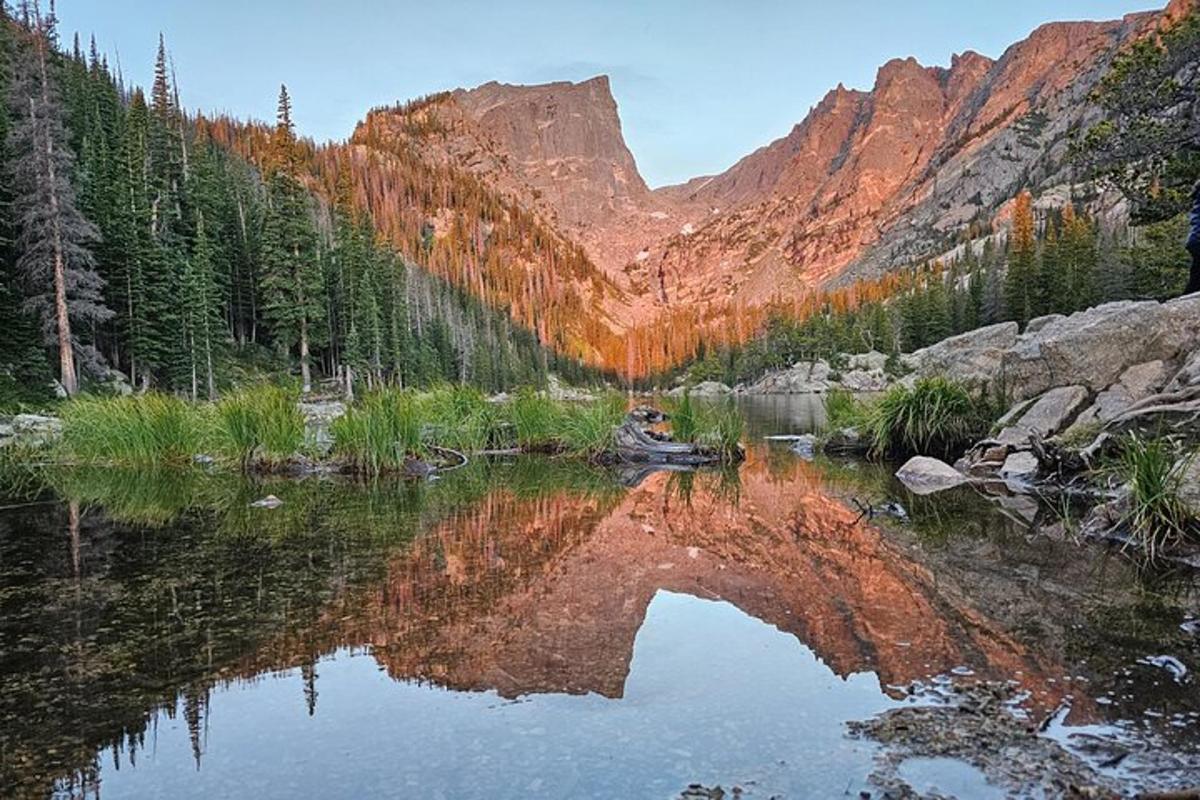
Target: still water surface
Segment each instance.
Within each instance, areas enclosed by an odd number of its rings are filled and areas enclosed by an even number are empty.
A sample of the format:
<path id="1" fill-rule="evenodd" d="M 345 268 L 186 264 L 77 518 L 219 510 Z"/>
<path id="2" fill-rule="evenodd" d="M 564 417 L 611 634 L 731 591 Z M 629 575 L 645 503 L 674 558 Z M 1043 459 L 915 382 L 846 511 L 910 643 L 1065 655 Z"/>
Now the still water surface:
<path id="1" fill-rule="evenodd" d="M 747 797 L 840 797 L 867 787 L 878 748 L 845 735 L 845 723 L 900 706 L 907 685 L 950 675 L 1020 682 L 1031 715 L 1070 708 L 1049 733 L 1070 744 L 1081 733 L 1120 736 L 1194 766 L 1200 694 L 1191 673 L 1178 679 L 1152 659 L 1161 655 L 1200 668 L 1195 584 L 1188 575 L 1147 583 L 1122 559 L 1035 532 L 1029 525 L 1050 513 L 1023 501 L 990 502 L 969 491 L 920 500 L 895 485 L 887 471 L 856 463 L 809 463 L 761 436 L 801 432 L 820 424 L 820 407 L 797 398 L 748 405 L 749 461 L 737 472 L 616 474 L 568 462 L 528 458 L 479 463 L 432 483 L 248 480 L 199 472 L 146 475 L 87 469 L 8 479 L 0 526 L 0 796 L 203 797 L 672 798 L 692 784 L 740 788 Z M 942 759 L 915 759 L 901 771 L 916 786 L 968 797 L 998 796 L 972 767 Z M 862 519 L 853 498 L 877 508 L 890 499 L 903 505 L 911 521 L 882 527 Z M 284 500 L 275 511 L 249 507 L 268 492 Z"/>

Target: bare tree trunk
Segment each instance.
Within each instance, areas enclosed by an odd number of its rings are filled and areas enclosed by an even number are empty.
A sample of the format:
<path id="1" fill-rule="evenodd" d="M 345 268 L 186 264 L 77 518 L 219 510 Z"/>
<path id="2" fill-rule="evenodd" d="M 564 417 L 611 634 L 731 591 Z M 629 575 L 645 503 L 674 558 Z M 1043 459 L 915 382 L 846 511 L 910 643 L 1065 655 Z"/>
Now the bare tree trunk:
<path id="1" fill-rule="evenodd" d="M 47 134 L 44 149 L 46 161 L 45 173 L 46 187 L 51 207 L 54 268 L 53 272 L 57 337 L 60 361 L 60 373 L 62 385 L 68 396 L 74 396 L 78 392 L 65 283 L 65 261 L 60 223 L 52 138 Z M 44 54 L 39 44 L 39 55 L 41 66 L 43 102 L 48 105 L 48 88 Z M 30 97 L 30 110 L 31 122 L 37 130 L 35 101 Z"/>
<path id="2" fill-rule="evenodd" d="M 205 351 L 207 378 L 207 384 L 209 400 L 215 402 L 217 398 L 217 393 L 215 383 L 211 338 L 211 332 L 206 329 L 205 338 Z"/>
<path id="3" fill-rule="evenodd" d="M 312 390 L 311 368 L 309 362 L 309 323 L 304 288 L 297 275 L 300 308 L 301 312 L 300 323 L 300 343 L 299 341 L 302 381 L 302 393 L 309 394 Z M 294 264 L 298 266 L 300 258 L 299 247 L 294 245 L 293 252 Z"/>

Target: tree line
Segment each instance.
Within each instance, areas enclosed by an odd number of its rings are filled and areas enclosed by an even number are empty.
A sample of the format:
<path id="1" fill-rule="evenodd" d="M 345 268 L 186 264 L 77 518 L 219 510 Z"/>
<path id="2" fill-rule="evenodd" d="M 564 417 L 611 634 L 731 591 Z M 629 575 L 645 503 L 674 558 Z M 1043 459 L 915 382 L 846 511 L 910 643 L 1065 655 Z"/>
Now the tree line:
<path id="1" fill-rule="evenodd" d="M 885 277 L 819 295 L 802 313 L 772 313 L 759 335 L 744 345 L 703 350 L 685 374 L 690 381 L 717 380 L 734 385 L 801 361 L 824 359 L 837 365 L 848 354 L 876 351 L 897 357 L 931 345 L 949 337 L 992 324 L 1014 321 L 1024 327 L 1031 319 L 1052 314 L 1070 314 L 1104 302 L 1137 299 L 1166 299 L 1180 294 L 1187 280 L 1187 265 L 1181 251 L 1187 222 L 1183 214 L 1140 227 L 1105 228 L 1073 204 L 1036 214 L 1031 194 L 1023 191 L 1013 202 L 1011 223 L 1006 238 L 994 237 L 962 245 L 948 258 L 926 262 Z M 679 376 L 679 371 L 656 378 L 659 382 Z"/>
<path id="2" fill-rule="evenodd" d="M 543 346 L 535 334 L 450 282 L 413 265 L 376 233 L 374 216 L 353 201 L 350 175 L 318 185 L 305 166 L 313 145 L 297 137 L 286 87 L 280 93 L 277 122 L 266 129 L 264 159 L 253 163 L 224 142 L 212 122 L 183 111 L 170 55 L 160 38 L 152 88 L 128 87 L 95 46 L 61 46 L 55 17 L 27 0 L 14 8 L 0 1 L 0 118 L 0 345 L 0 396 L 36 400 L 55 379 L 67 394 L 110 381 L 118 369 L 133 386 L 211 398 L 231 382 L 259 373 L 295 373 L 306 390 L 323 377 L 352 390 L 386 383 L 408 386 L 455 380 L 495 392 L 525 384 L 544 384 L 551 371 L 576 381 L 595 379 L 597 373 Z"/>

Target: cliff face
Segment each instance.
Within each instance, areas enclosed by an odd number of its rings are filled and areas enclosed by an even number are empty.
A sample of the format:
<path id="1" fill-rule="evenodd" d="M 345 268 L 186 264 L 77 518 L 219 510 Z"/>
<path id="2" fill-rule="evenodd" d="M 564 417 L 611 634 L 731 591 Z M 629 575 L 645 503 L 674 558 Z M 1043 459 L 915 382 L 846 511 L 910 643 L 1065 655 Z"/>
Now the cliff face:
<path id="1" fill-rule="evenodd" d="M 367 123 L 434 165 L 467 171 L 577 245 L 615 289 L 597 295 L 591 312 L 611 340 L 605 359 L 622 368 L 610 344 L 634 326 L 649 326 L 685 310 L 714 328 L 724 325 L 732 313 L 795 297 L 820 286 L 878 273 L 944 251 L 970 222 L 986 224 L 1020 188 L 1047 188 L 1070 180 L 1067 158 L 1069 134 L 1099 117 L 1087 98 L 1120 47 L 1187 13 L 1196 0 L 1174 0 L 1164 12 L 1131 15 L 1120 21 L 1048 24 L 995 60 L 970 51 L 954 58 L 949 68 L 922 66 L 910 57 L 883 65 L 870 92 L 835 88 L 787 135 L 744 158 L 724 173 L 653 191 L 647 187 L 624 140 L 617 107 L 607 78 L 525 87 L 493 83 L 447 94 L 415 109 L 377 111 Z"/>

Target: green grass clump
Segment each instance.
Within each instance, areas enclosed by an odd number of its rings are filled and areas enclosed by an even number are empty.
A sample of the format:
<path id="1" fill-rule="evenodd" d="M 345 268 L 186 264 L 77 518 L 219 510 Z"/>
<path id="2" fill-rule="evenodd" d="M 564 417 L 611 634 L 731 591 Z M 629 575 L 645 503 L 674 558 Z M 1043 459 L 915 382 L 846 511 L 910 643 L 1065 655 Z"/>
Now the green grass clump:
<path id="1" fill-rule="evenodd" d="M 500 413 L 495 404 L 489 403 L 480 391 L 471 387 L 443 386 L 432 390 L 419 396 L 419 415 L 422 421 L 422 437 L 426 444 L 466 452 L 475 452 L 486 449 L 496 444 L 503 421 Z"/>
<path id="2" fill-rule="evenodd" d="M 699 417 L 698 404 L 693 401 L 689 393 L 685 392 L 679 399 L 666 401 L 666 411 L 669 417 L 674 438 L 680 442 L 694 442 L 699 432 Z"/>
<path id="3" fill-rule="evenodd" d="M 876 457 L 902 457 L 921 455 L 950 459 L 987 433 L 992 418 L 992 406 L 985 398 L 973 396 L 965 387 L 942 378 L 927 378 L 917 382 L 912 388 L 896 386 L 868 411 L 868 427 L 872 444 L 872 454 Z"/>
<path id="4" fill-rule="evenodd" d="M 346 414 L 333 422 L 330 429 L 334 440 L 333 453 L 356 469 L 374 474 L 401 469 L 408 455 L 419 456 L 425 453 L 420 398 L 410 392 L 389 390 L 367 394 L 359 404 L 348 409 Z"/>
<path id="5" fill-rule="evenodd" d="M 545 394 L 531 389 L 522 389 L 506 408 L 511 428 L 512 444 L 525 449 L 544 449 L 552 446 L 557 442 L 561 429 L 563 415 L 561 405 Z"/>
<path id="6" fill-rule="evenodd" d="M 297 398 L 294 392 L 272 386 L 262 386 L 239 391 L 222 399 L 216 406 L 215 445 L 217 450 L 246 469 L 255 464 L 277 466 L 290 460 L 302 447 L 305 435 L 305 421 L 297 406 Z"/>
<path id="7" fill-rule="evenodd" d="M 732 399 L 701 406 L 697 419 L 695 435 L 693 441 L 700 446 L 713 450 L 726 462 L 733 461 L 741 457 L 740 443 L 744 432 L 744 419 Z"/>
<path id="8" fill-rule="evenodd" d="M 208 408 L 194 405 L 171 395 L 152 393 L 140 396 L 118 397 L 80 397 L 64 403 L 61 408 L 63 436 L 60 446 L 66 459 L 81 463 L 148 465 L 190 462 L 196 454 L 204 452 L 211 440 L 212 416 Z"/>
<path id="9" fill-rule="evenodd" d="M 741 454 L 740 444 L 744 429 L 744 419 L 732 399 L 710 402 L 696 402 L 686 392 L 682 397 L 667 404 L 667 411 L 675 441 L 694 444 L 715 451 L 725 461 L 736 460 Z"/>
<path id="10" fill-rule="evenodd" d="M 623 423 L 626 411 L 625 399 L 619 394 L 609 394 L 593 402 L 583 403 L 570 403 L 562 405 L 561 424 L 562 428 L 559 434 L 559 442 L 565 450 L 575 455 L 594 458 L 615 448 L 615 430 Z"/>
<path id="11" fill-rule="evenodd" d="M 1123 520 L 1149 559 L 1156 560 L 1161 553 L 1195 537 L 1198 525 L 1182 497 L 1184 475 L 1196 453 L 1183 457 L 1173 443 L 1166 439 L 1146 439 L 1132 433 L 1125 442 L 1115 469 L 1130 490 L 1129 511 Z"/>
<path id="12" fill-rule="evenodd" d="M 829 428 L 836 430 L 863 427 L 869 422 L 869 407 L 861 401 L 850 391 L 841 387 L 833 387 L 825 397 L 826 424 Z"/>

